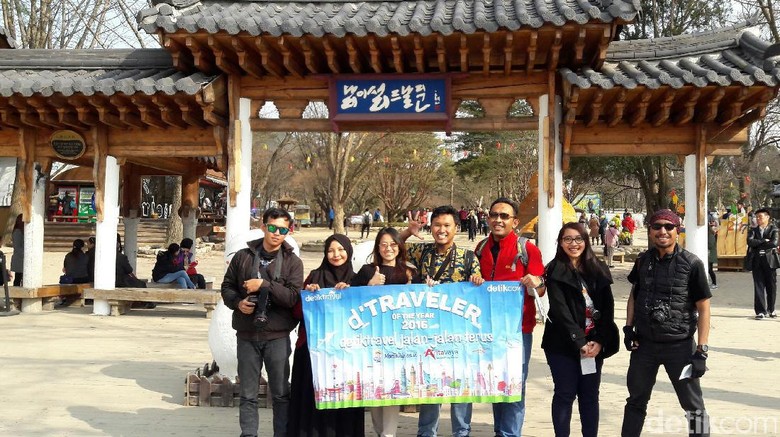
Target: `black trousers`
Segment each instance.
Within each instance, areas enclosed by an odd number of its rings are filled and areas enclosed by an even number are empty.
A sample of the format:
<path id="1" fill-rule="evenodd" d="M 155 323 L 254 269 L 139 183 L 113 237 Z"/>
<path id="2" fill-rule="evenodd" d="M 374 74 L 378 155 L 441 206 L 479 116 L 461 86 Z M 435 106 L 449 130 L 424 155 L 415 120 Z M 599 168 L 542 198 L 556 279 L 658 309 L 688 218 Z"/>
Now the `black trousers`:
<path id="1" fill-rule="evenodd" d="M 769 314 L 775 312 L 775 307 L 777 287 L 776 278 L 776 269 L 770 269 L 765 257 L 761 256 L 756 265 L 754 265 L 752 272 L 754 283 L 754 308 L 756 314 Z"/>
<path id="2" fill-rule="evenodd" d="M 640 436 L 647 413 L 647 407 L 656 379 L 659 367 L 663 365 L 677 395 L 679 403 L 685 412 L 689 422 L 689 436 L 709 437 L 709 418 L 706 412 L 699 378 L 679 379 L 683 368 L 691 362 L 691 357 L 695 350 L 695 343 L 692 338 L 681 341 L 668 343 L 658 343 L 645 340 L 639 340 L 639 348 L 632 352 L 627 377 L 627 383 L 629 394 L 625 408 L 622 429 L 622 437 L 636 437 Z"/>

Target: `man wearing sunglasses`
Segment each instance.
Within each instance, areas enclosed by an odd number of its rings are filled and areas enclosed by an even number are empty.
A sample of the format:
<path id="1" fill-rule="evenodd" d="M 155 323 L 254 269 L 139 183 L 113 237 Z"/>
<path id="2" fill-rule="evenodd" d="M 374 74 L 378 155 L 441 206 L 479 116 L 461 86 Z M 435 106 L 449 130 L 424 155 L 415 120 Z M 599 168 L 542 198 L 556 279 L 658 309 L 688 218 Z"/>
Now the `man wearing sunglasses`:
<path id="1" fill-rule="evenodd" d="M 628 299 L 624 342 L 631 355 L 627 378 L 629 396 L 625 407 L 622 429 L 622 437 L 640 436 L 647 411 L 647 407 L 660 365 L 664 366 L 687 417 L 690 436 L 710 436 L 709 419 L 705 409 L 700 381 L 705 372 L 708 349 L 707 344 L 710 326 L 710 301 L 711 295 L 704 265 L 700 259 L 677 244 L 680 219 L 672 210 L 665 209 L 655 212 L 650 219 L 649 239 L 651 248 L 639 257 L 628 277 L 633 287 Z M 692 338 L 697 332 L 697 342 Z"/>
<path id="2" fill-rule="evenodd" d="M 288 212 L 277 208 L 270 208 L 263 214 L 263 225 L 264 237 L 247 243 L 248 247 L 237 252 L 229 264 L 222 283 L 221 292 L 225 305 L 233 310 L 232 326 L 237 332 L 238 376 L 240 380 L 240 399 L 239 420 L 242 436 L 257 436 L 259 423 L 257 400 L 260 373 L 264 364 L 268 375 L 268 385 L 273 397 L 273 436 L 278 437 L 286 435 L 289 400 L 289 357 L 291 353 L 290 333 L 298 323 L 292 316 L 292 309 L 300 298 L 300 291 L 303 285 L 303 263 L 293 252 L 292 246 L 284 241 L 292 221 Z"/>
<path id="3" fill-rule="evenodd" d="M 487 238 L 478 244 L 476 252 L 478 256 L 483 277 L 488 281 L 518 281 L 524 285 L 529 295 L 533 296 L 532 289 L 536 289 L 539 295 L 543 295 L 545 290 L 543 281 L 544 267 L 540 250 L 531 241 L 521 240 L 515 231 L 519 224 L 517 203 L 507 198 L 498 198 L 491 204 L 487 219 L 490 232 Z M 512 403 L 493 403 L 494 431 L 495 437 L 517 437 L 521 435 L 525 411 L 525 390 L 532 345 L 532 333 L 536 323 L 536 309 L 533 297 L 526 296 L 524 300 L 522 325 L 524 356 L 522 367 L 523 376 L 521 401 Z M 521 253 L 523 249 L 518 244 L 524 244 L 525 256 Z"/>

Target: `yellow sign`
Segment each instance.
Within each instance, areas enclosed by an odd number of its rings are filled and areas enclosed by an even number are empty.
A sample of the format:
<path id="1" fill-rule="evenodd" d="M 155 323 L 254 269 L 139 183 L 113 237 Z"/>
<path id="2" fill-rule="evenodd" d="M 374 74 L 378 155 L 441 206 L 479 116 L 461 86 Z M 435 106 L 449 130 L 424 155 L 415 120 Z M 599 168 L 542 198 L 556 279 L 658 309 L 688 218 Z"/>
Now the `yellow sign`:
<path id="1" fill-rule="evenodd" d="M 50 141 L 53 150 L 58 157 L 67 160 L 72 160 L 80 158 L 84 153 L 86 149 L 86 145 L 82 136 L 77 132 L 70 130 L 60 130 L 52 134 Z"/>

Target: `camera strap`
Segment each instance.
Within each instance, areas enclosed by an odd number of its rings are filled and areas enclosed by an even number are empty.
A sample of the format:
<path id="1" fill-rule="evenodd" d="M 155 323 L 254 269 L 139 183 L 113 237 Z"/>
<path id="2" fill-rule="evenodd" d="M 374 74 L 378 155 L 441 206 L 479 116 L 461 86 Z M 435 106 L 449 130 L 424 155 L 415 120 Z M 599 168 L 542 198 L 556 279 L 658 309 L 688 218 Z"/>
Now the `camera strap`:
<path id="1" fill-rule="evenodd" d="M 260 253 L 262 249 L 262 242 L 256 249 L 254 254 L 253 265 L 253 271 L 256 276 L 260 279 L 260 267 L 267 271 L 267 266 L 261 265 L 262 257 Z M 273 280 L 277 280 L 281 275 L 282 262 L 283 258 L 282 253 L 283 247 L 280 247 L 277 253 L 275 258 L 272 262 L 274 265 L 274 275 L 270 278 Z"/>

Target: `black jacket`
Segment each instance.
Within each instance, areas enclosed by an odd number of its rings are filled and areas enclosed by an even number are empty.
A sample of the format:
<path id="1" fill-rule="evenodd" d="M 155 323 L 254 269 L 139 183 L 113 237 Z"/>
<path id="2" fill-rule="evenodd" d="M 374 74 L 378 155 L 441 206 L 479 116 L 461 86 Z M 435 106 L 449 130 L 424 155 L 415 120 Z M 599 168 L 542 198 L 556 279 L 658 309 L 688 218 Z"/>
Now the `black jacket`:
<path id="1" fill-rule="evenodd" d="M 613 355 L 619 350 L 619 336 L 618 329 L 614 321 L 614 300 L 611 288 L 612 279 L 607 273 L 591 278 L 584 278 L 587 285 L 589 295 L 593 301 L 595 309 L 600 312 L 600 317 L 594 321 L 594 328 L 585 336 L 585 300 L 582 293 L 582 286 L 575 271 L 565 263 L 554 260 L 546 267 L 546 283 L 550 306 L 548 314 L 550 321 L 546 323 L 541 347 L 547 351 L 576 358 L 580 358 L 580 350 L 589 340 L 601 343 L 602 349 L 597 358 L 604 359 Z M 604 264 L 604 272 L 609 272 Z"/>
<path id="2" fill-rule="evenodd" d="M 153 281 L 157 281 L 170 273 L 174 273 L 180 270 L 184 270 L 183 265 L 175 263 L 175 257 L 167 251 L 163 251 L 157 254 L 156 262 L 153 268 L 152 275 Z"/>
<path id="3" fill-rule="evenodd" d="M 268 317 L 268 323 L 260 329 L 253 325 L 253 314 L 243 314 L 238 308 L 239 302 L 248 296 L 243 286 L 245 280 L 257 278 L 257 272 L 253 271 L 255 254 L 262 243 L 263 239 L 247 242 L 248 247 L 237 252 L 231 261 L 225 274 L 221 287 L 222 298 L 226 306 L 233 310 L 232 326 L 237 332 L 239 338 L 250 340 L 268 340 L 285 337 L 294 329 L 298 322 L 292 315 L 291 310 L 300 299 L 300 291 L 303 285 L 303 263 L 293 252 L 292 247 L 284 241 L 281 248 L 282 254 L 282 265 L 280 274 L 278 278 L 265 278 L 262 288 L 267 287 L 269 292 L 270 304 L 267 311 Z M 267 272 L 275 272 L 275 260 L 267 268 Z"/>
<path id="4" fill-rule="evenodd" d="M 746 262 L 746 267 L 751 270 L 762 266 L 762 260 L 767 262 L 763 265 L 767 266 L 771 269 L 777 269 L 780 265 L 777 264 L 777 259 L 776 255 L 778 244 L 778 229 L 774 224 L 769 224 L 762 235 L 759 227 L 755 227 L 751 228 L 748 234 L 747 243 L 749 247 Z"/>

